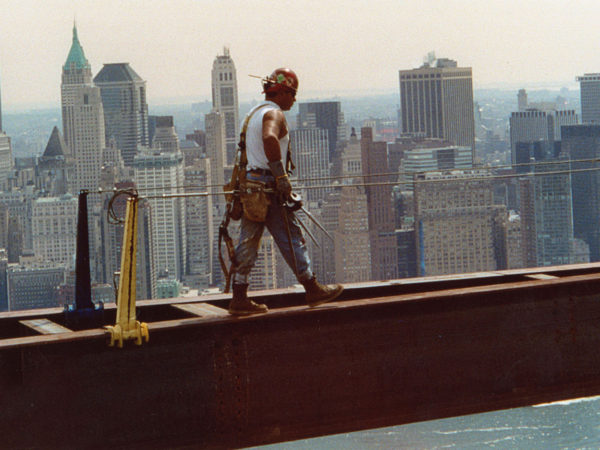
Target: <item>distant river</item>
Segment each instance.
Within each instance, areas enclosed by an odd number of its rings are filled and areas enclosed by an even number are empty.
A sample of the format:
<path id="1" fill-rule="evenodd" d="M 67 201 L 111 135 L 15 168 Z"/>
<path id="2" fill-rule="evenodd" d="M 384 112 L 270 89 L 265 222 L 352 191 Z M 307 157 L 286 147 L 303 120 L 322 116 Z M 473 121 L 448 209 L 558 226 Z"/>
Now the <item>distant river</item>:
<path id="1" fill-rule="evenodd" d="M 448 448 L 463 449 L 497 448 L 505 449 L 600 449 L 600 396 L 534 406 L 452 418 L 331 436 L 262 447 L 272 449 L 312 450 L 317 449 L 442 449 Z"/>

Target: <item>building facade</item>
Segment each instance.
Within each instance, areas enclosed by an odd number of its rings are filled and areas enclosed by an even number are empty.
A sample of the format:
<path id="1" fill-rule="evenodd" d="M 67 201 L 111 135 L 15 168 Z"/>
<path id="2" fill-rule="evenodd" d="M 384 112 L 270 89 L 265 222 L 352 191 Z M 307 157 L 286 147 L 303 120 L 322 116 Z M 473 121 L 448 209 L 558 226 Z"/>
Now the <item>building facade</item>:
<path id="1" fill-rule="evenodd" d="M 74 266 L 76 250 L 76 240 L 78 209 L 78 199 L 69 194 L 63 196 L 38 198 L 33 202 L 32 213 L 32 237 L 34 254 L 43 260 L 62 264 L 66 266 Z"/>
<path id="2" fill-rule="evenodd" d="M 400 103 L 402 126 L 402 133 L 424 133 L 426 137 L 445 139 L 456 145 L 470 147 L 474 159 L 475 151 L 475 137 L 472 69 L 468 67 L 457 67 L 456 61 L 445 59 L 439 59 L 431 64 L 426 64 L 417 69 L 399 71 L 400 89 Z"/>
<path id="3" fill-rule="evenodd" d="M 600 124 L 600 73 L 588 73 L 577 77 L 576 79 L 580 84 L 580 93 L 582 120 L 582 124 Z"/>
<path id="4" fill-rule="evenodd" d="M 225 164 L 229 166 L 233 165 L 240 131 L 237 80 L 235 65 L 230 55 L 229 49 L 226 46 L 223 51 L 223 55 L 218 55 L 213 62 L 212 74 L 212 99 L 213 109 L 221 113 L 224 124 L 226 155 Z"/>
<path id="5" fill-rule="evenodd" d="M 390 176 L 374 176 L 378 174 L 388 173 L 387 147 L 385 142 L 372 141 L 372 128 L 361 128 L 361 166 L 364 183 L 369 184 L 365 189 L 367 199 L 371 257 L 371 280 L 384 280 L 397 278 L 397 256 L 395 230 L 394 209 L 392 201 L 392 187 L 388 184 Z"/>
<path id="6" fill-rule="evenodd" d="M 504 247 L 505 236 L 497 226 L 507 215 L 506 206 L 494 204 L 492 180 L 488 171 L 481 170 L 461 171 L 456 170 L 447 172 L 431 172 L 418 175 L 414 193 L 415 211 L 415 234 L 419 277 L 495 270 L 502 268 L 506 257 L 499 251 Z"/>
<path id="7" fill-rule="evenodd" d="M 330 190 L 327 186 L 331 184 L 330 178 L 329 147 L 327 130 L 316 128 L 303 128 L 290 131 L 290 140 L 292 151 L 293 159 L 296 166 L 296 176 L 298 180 L 298 185 L 303 197 L 308 201 L 313 201 L 324 200 L 326 193 Z"/>
<path id="8" fill-rule="evenodd" d="M 337 145 L 340 141 L 346 140 L 346 129 L 343 112 L 341 110 L 341 102 L 334 101 L 332 102 L 307 102 L 298 104 L 297 128 L 319 128 L 327 131 L 329 163 L 332 161 Z"/>
<path id="9" fill-rule="evenodd" d="M 149 146 L 148 119 L 148 108 L 146 94 L 146 82 L 130 67 L 129 63 L 116 63 L 112 64 L 105 64 L 98 74 L 94 78 L 94 84 L 99 87 L 104 113 L 105 137 L 107 143 L 113 138 L 121 151 L 123 160 L 127 166 L 131 166 L 140 146 Z"/>

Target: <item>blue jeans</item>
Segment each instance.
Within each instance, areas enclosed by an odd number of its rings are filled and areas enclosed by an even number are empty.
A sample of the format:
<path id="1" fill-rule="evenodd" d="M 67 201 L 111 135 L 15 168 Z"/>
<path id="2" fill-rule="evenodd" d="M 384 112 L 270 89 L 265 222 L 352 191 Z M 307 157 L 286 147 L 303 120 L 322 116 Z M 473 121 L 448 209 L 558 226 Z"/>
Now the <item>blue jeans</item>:
<path id="1" fill-rule="evenodd" d="M 294 257 L 297 270 L 296 276 L 299 282 L 307 281 L 313 276 L 310 266 L 310 262 L 305 241 L 300 227 L 294 214 L 278 203 L 274 195 L 270 195 L 271 203 L 268 210 L 265 222 L 261 223 L 251 221 L 242 216 L 239 242 L 235 250 L 237 266 L 234 278 L 234 283 L 248 283 L 248 277 L 255 263 L 265 226 L 272 236 L 280 251 L 290 268 L 294 271 Z M 270 185 L 274 185 L 274 177 L 267 175 L 258 175 L 251 173 L 247 173 L 247 178 L 262 181 Z M 288 236 L 283 214 L 287 214 L 292 244 L 294 253 L 291 252 Z"/>

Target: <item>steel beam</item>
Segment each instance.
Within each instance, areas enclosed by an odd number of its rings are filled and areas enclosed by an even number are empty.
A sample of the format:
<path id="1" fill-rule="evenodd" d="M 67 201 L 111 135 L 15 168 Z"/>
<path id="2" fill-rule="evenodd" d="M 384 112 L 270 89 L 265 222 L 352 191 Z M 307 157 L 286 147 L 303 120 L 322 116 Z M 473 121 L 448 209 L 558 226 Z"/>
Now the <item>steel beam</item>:
<path id="1" fill-rule="evenodd" d="M 141 347 L 127 345 L 122 349 L 107 348 L 105 331 L 98 329 L 37 336 L 14 337 L 0 340 L 0 435 L 6 447 L 104 447 L 108 446 L 209 447 L 243 447 L 534 404 L 600 393 L 600 280 L 597 270 L 549 271 L 552 277 L 529 277 L 533 272 L 512 274 L 510 281 L 488 284 L 462 282 L 464 286 L 428 291 L 392 282 L 354 286 L 340 302 L 316 308 L 301 307 L 297 292 L 263 295 L 271 308 L 288 300 L 294 306 L 275 308 L 267 314 L 240 318 L 220 314 L 196 315 L 193 310 L 219 311 L 211 307 L 175 308 L 163 302 L 162 307 L 174 310 L 171 320 L 148 321 L 152 341 Z"/>

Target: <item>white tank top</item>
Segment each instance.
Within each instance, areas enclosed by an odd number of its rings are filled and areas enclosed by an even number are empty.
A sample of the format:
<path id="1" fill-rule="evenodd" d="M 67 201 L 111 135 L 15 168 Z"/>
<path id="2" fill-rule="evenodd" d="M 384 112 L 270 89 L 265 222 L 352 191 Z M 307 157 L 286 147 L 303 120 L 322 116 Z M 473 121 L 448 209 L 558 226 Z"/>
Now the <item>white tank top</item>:
<path id="1" fill-rule="evenodd" d="M 267 101 L 255 107 L 249 114 L 255 111 L 249 122 L 246 134 L 246 151 L 248 163 L 246 169 L 269 169 L 268 160 L 265 154 L 264 146 L 262 137 L 263 125 L 263 117 L 267 112 L 275 109 L 280 110 L 279 106 L 275 102 Z M 279 140 L 282 159 L 285 168 L 285 161 L 290 137 L 288 132 L 284 137 Z M 285 123 L 286 129 L 288 129 L 286 121 Z M 243 121 L 241 127 L 243 129 Z"/>

